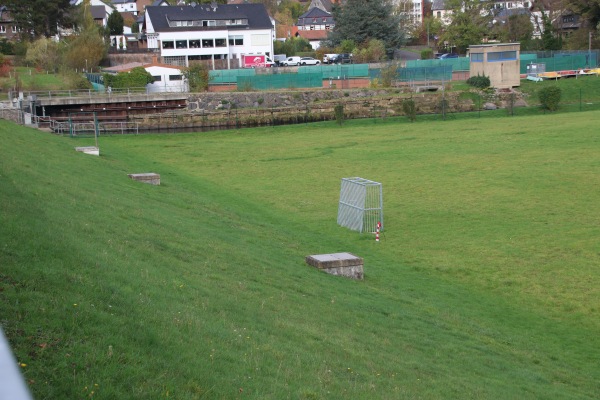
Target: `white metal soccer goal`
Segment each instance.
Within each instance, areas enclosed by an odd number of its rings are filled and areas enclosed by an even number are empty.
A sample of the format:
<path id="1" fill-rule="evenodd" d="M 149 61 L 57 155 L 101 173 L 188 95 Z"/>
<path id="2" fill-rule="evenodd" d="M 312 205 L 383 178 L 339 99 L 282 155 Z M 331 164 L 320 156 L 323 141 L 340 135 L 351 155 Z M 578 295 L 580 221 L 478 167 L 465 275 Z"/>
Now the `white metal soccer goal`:
<path id="1" fill-rule="evenodd" d="M 378 223 L 381 223 L 380 230 L 383 230 L 383 208 L 382 185 L 381 183 L 358 177 L 351 178 L 342 178 L 337 223 L 341 226 L 360 232 L 376 232 Z"/>

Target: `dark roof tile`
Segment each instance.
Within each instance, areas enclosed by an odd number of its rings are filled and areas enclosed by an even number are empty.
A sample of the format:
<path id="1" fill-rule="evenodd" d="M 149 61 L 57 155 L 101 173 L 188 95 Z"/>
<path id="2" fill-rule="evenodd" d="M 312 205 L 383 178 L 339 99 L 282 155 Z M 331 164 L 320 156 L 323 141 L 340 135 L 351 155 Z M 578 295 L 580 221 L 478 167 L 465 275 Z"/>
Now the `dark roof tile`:
<path id="1" fill-rule="evenodd" d="M 181 31 L 202 30 L 207 29 L 204 27 L 189 26 L 181 27 L 170 27 L 168 21 L 213 20 L 248 19 L 248 27 L 255 29 L 270 29 L 273 27 L 271 21 L 263 4 L 253 4 L 227 5 L 219 5 L 213 10 L 210 5 L 182 6 L 166 6 L 147 7 L 146 10 L 156 32 L 167 31 Z M 229 25 L 226 29 L 246 29 L 246 25 L 237 27 Z"/>

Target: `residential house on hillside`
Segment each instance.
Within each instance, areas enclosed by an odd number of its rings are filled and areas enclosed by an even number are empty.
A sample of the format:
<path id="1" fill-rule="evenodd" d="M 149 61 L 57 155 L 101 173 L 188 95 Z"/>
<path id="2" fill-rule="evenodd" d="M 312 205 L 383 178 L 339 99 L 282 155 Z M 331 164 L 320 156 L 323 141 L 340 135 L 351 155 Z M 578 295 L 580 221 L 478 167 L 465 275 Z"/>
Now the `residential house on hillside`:
<path id="1" fill-rule="evenodd" d="M 542 13 L 540 9 L 549 10 L 544 12 L 551 17 L 558 12 L 549 7 L 559 7 L 559 5 L 555 4 L 550 0 L 543 0 L 544 5 L 537 5 L 535 0 L 487 0 L 488 7 L 482 8 L 482 13 L 488 13 L 492 15 L 494 24 L 499 24 L 506 23 L 511 16 L 525 14 L 529 15 L 533 28 L 532 38 L 539 38 L 543 32 L 542 19 Z M 451 22 L 452 10 L 447 0 L 433 0 L 432 5 L 432 11 L 433 17 L 439 19 L 446 25 Z"/>
<path id="2" fill-rule="evenodd" d="M 582 17 L 568 9 L 566 9 L 559 14 L 554 21 L 554 24 L 557 30 L 561 37 L 565 38 L 569 37 L 572 33 L 576 31 L 582 27 Z"/>
<path id="3" fill-rule="evenodd" d="M 95 23 L 100 26 L 107 26 L 108 19 L 109 15 L 106 10 L 107 9 L 103 6 L 91 6 L 90 8 L 90 12 Z"/>
<path id="4" fill-rule="evenodd" d="M 318 49 L 320 42 L 327 39 L 328 32 L 332 30 L 335 25 L 334 17 L 329 13 L 320 8 L 313 7 L 299 17 L 296 27 L 294 35 L 307 39 L 313 49 Z"/>
<path id="5" fill-rule="evenodd" d="M 139 14 L 138 13 L 138 8 L 136 0 L 112 0 L 112 4 L 115 8 L 115 9 L 121 13 L 125 12 L 129 12 L 135 15 Z"/>
<path id="6" fill-rule="evenodd" d="M 452 10 L 445 0 L 433 0 L 431 8 L 433 17 L 441 21 L 445 26 L 451 23 Z"/>
<path id="7" fill-rule="evenodd" d="M 309 10 L 313 8 L 317 8 L 331 14 L 333 7 L 334 1 L 330 0 L 312 0 L 308 8 Z"/>
<path id="8" fill-rule="evenodd" d="M 101 0 L 90 0 L 90 6 L 101 6 L 105 8 L 106 15 L 110 15 L 115 9 L 115 8 Z M 70 0 L 71 7 L 72 6 L 77 6 L 82 4 L 84 0 Z"/>
<path id="9" fill-rule="evenodd" d="M 211 68 L 236 68 L 242 64 L 242 54 L 257 53 L 273 55 L 274 26 L 263 4 L 250 3 L 237 5 L 201 5 L 158 7 L 146 7 L 144 30 L 148 49 L 157 49 L 166 64 L 185 66 L 194 61 L 206 61 Z"/>
<path id="10" fill-rule="evenodd" d="M 512 8 L 506 9 L 494 10 L 494 16 L 492 20 L 492 24 L 497 25 L 499 24 L 502 25 L 508 24 L 511 17 L 520 15 L 524 15 L 528 17 L 532 23 L 533 29 L 532 37 L 537 38 L 541 37 L 542 27 L 540 19 L 541 18 L 541 14 L 533 12 L 526 8 Z"/>
<path id="11" fill-rule="evenodd" d="M 19 29 L 16 23 L 11 16 L 9 11 L 6 6 L 0 6 L 0 40 L 3 39 L 10 40 L 8 41 L 18 40 L 19 36 Z"/>
<path id="12" fill-rule="evenodd" d="M 408 1 L 404 0 L 395 0 L 395 5 L 399 8 L 400 12 L 406 19 L 410 24 L 416 27 L 421 25 L 423 21 L 424 5 L 425 0 L 412 0 Z"/>

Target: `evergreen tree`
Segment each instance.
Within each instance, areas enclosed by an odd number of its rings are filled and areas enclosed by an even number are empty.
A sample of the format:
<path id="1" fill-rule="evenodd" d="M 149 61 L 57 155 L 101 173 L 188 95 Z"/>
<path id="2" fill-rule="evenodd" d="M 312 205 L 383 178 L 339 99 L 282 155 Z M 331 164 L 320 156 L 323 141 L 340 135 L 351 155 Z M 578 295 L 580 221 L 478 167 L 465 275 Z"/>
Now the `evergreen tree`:
<path id="1" fill-rule="evenodd" d="M 124 31 L 124 21 L 121 13 L 115 10 L 109 15 L 107 22 L 107 28 L 110 35 L 122 35 Z"/>
<path id="2" fill-rule="evenodd" d="M 542 18 L 543 30 L 541 39 L 542 45 L 543 50 L 560 50 L 562 46 L 561 39 L 556 35 L 554 27 L 550 19 L 546 14 L 547 13 L 542 13 Z"/>
<path id="3" fill-rule="evenodd" d="M 380 39 L 385 45 L 386 51 L 389 53 L 403 44 L 405 40 L 405 34 L 400 28 L 401 17 L 394 10 L 393 3 L 389 0 L 347 0 L 344 5 L 335 5 L 332 12 L 336 22 L 336 24 L 329 38 L 333 46 L 337 46 L 344 40 L 351 40 L 358 44 L 364 43 L 370 39 Z"/>
<path id="4" fill-rule="evenodd" d="M 439 40 L 444 43 L 448 50 L 456 49 L 457 52 L 464 53 L 469 46 L 482 43 L 484 34 L 487 33 L 491 17 L 482 9 L 483 5 L 479 0 L 455 0 L 451 2 L 452 13 L 451 21 Z"/>
<path id="5" fill-rule="evenodd" d="M 15 21 L 17 26 L 21 29 L 21 35 L 27 38 L 50 37 L 58 33 L 58 27 L 70 27 L 72 23 L 73 8 L 70 4 L 70 0 L 3 0 L 4 4 L 10 12 Z"/>

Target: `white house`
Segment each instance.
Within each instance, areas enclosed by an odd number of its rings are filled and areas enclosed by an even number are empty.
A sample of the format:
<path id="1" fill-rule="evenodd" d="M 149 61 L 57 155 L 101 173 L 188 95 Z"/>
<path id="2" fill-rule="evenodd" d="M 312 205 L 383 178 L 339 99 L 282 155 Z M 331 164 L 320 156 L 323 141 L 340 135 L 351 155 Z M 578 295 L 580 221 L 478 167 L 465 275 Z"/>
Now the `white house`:
<path id="1" fill-rule="evenodd" d="M 147 85 L 147 89 L 148 93 L 167 92 L 188 92 L 188 86 L 179 68 L 171 65 L 151 64 L 143 66 L 154 78 L 154 82 Z"/>
<path id="2" fill-rule="evenodd" d="M 396 0 L 395 3 L 398 8 L 399 12 L 403 15 L 410 24 L 416 27 L 421 25 L 423 21 L 424 3 L 425 0 Z"/>
<path id="3" fill-rule="evenodd" d="M 175 65 L 188 66 L 190 61 L 205 60 L 215 68 L 215 60 L 221 60 L 228 69 L 241 64 L 242 55 L 248 53 L 273 55 L 274 26 L 263 4 L 245 3 L 246 4 L 173 6 L 165 7 L 147 7 L 145 15 L 145 31 L 148 49 L 159 49 L 164 63 Z M 236 58 L 239 63 L 231 63 Z"/>
<path id="4" fill-rule="evenodd" d="M 102 71 L 111 74 L 124 73 L 128 72 L 137 67 L 141 67 L 151 74 L 154 79 L 152 83 L 146 85 L 147 93 L 176 92 L 188 92 L 189 90 L 187 83 L 179 67 L 171 65 L 160 64 L 154 59 L 152 63 L 146 64 L 135 62 L 106 68 Z"/>
<path id="5" fill-rule="evenodd" d="M 112 0 L 112 3 L 115 8 L 118 12 L 129 12 L 133 14 L 133 15 L 137 15 L 139 10 L 138 9 L 136 0 Z"/>
<path id="6" fill-rule="evenodd" d="M 90 6 L 101 6 L 105 8 L 105 14 L 110 15 L 115 9 L 101 0 L 90 0 Z M 83 0 L 70 0 L 70 4 L 73 6 L 77 6 L 83 3 Z"/>

